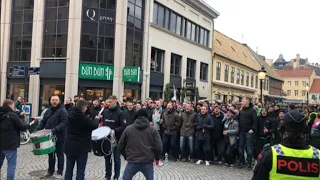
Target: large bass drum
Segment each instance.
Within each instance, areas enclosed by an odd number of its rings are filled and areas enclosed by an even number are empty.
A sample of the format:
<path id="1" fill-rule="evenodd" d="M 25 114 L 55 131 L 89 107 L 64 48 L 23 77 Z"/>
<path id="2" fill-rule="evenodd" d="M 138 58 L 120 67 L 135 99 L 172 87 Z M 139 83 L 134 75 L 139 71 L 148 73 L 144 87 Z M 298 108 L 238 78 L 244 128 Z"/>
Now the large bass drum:
<path id="1" fill-rule="evenodd" d="M 111 135 L 111 130 L 110 128 L 106 126 L 102 126 L 93 131 L 92 132 L 92 147 L 94 155 L 99 156 L 107 156 L 111 154 L 114 146 L 115 140 L 114 136 Z"/>

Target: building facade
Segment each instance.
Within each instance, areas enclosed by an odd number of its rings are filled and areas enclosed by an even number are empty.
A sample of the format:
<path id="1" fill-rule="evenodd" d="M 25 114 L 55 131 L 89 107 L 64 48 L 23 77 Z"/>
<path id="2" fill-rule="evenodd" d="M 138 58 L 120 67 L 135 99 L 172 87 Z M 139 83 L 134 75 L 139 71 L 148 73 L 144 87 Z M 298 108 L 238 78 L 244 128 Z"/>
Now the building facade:
<path id="1" fill-rule="evenodd" d="M 58 94 L 63 101 L 65 97 L 82 96 L 87 99 L 106 98 L 112 94 L 120 97 L 124 95 L 138 99 L 143 99 L 150 96 L 155 98 L 162 97 L 166 84 L 170 83 L 172 89 L 179 91 L 191 83 L 194 87 L 198 86 L 200 96 L 207 97 L 209 93 L 208 84 L 210 80 L 209 72 L 212 47 L 211 39 L 214 25 L 214 19 L 218 17 L 219 13 L 200 0 L 195 1 L 187 0 L 152 1 L 142 0 L 47 0 L 40 1 L 28 0 L 13 0 L 11 1 L 1 1 L 1 100 L 8 98 L 15 99 L 19 96 L 25 97 L 28 102 L 32 103 L 34 116 L 45 105 L 47 105 L 50 94 Z M 189 75 L 186 70 L 189 59 L 195 60 L 194 76 Z M 195 94 L 190 91 L 189 100 Z"/>
<path id="2" fill-rule="evenodd" d="M 320 79 L 318 78 L 319 79 L 314 79 L 314 80 L 310 89 L 309 94 L 309 103 L 312 104 L 320 104 Z"/>
<path id="3" fill-rule="evenodd" d="M 287 100 L 285 100 L 285 102 L 294 103 L 306 103 L 307 97 L 307 87 L 311 88 L 313 84 L 313 82 L 316 76 L 315 71 L 312 69 L 284 69 L 282 70 L 276 70 L 277 73 L 283 78 L 284 82 L 282 89 L 283 89 L 285 95 Z M 309 99 L 310 101 L 310 97 L 309 95 Z"/>
<path id="4" fill-rule="evenodd" d="M 243 97 L 247 98 L 251 101 L 257 102 L 259 97 L 259 92 L 260 84 L 258 78 L 258 71 L 260 67 L 256 60 L 254 58 L 252 54 L 246 46 L 238 42 L 215 30 L 213 37 L 214 48 L 213 63 L 213 69 L 212 73 L 213 81 L 212 97 L 216 100 L 220 100 L 224 102 L 241 101 Z M 269 83 L 266 83 L 266 85 L 264 93 L 268 93 Z M 265 82 L 270 82 L 267 78 Z"/>

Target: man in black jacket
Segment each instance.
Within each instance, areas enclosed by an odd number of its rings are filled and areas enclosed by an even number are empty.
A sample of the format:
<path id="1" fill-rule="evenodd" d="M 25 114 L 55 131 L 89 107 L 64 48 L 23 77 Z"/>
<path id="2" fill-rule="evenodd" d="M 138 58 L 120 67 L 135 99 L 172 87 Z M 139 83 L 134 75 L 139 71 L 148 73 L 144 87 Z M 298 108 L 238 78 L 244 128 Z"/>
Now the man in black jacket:
<path id="1" fill-rule="evenodd" d="M 213 121 L 211 117 L 208 113 L 208 106 L 202 106 L 200 110 L 201 110 L 201 115 L 200 113 L 197 117 L 196 124 L 197 122 L 196 131 L 196 136 L 195 149 L 198 160 L 195 164 L 201 164 L 204 159 L 206 166 L 210 165 L 209 163 L 210 143 L 211 135 L 210 131 L 214 128 L 214 124 Z"/>
<path id="2" fill-rule="evenodd" d="M 82 100 L 78 100 L 76 106 L 76 107 L 71 110 L 68 117 L 68 121 L 66 139 L 64 146 L 65 150 L 65 153 L 67 157 L 66 167 L 65 180 L 72 180 L 74 165 L 77 164 L 77 175 L 76 180 L 84 180 L 85 176 L 85 170 L 88 158 L 88 154 L 91 150 L 91 134 L 94 129 L 98 128 L 99 122 L 98 118 L 93 120 L 88 116 L 85 115 L 88 106 L 88 102 Z"/>
<path id="3" fill-rule="evenodd" d="M 213 113 L 212 112 L 211 117 L 215 126 L 213 130 L 211 132 L 211 146 L 217 158 L 218 163 L 220 164 L 222 163 L 223 149 L 224 149 L 223 144 L 224 144 L 223 142 L 224 138 L 223 133 L 224 126 L 222 122 L 224 118 L 224 114 L 222 113 L 220 107 L 215 105 Z M 211 154 L 210 160 L 214 161 L 214 157 L 212 153 Z"/>
<path id="4" fill-rule="evenodd" d="M 109 108 L 104 110 L 102 114 L 98 118 L 102 118 L 102 122 L 103 126 L 107 126 L 111 128 L 111 133 L 114 134 L 118 142 L 126 126 L 126 121 L 123 113 L 120 109 L 119 105 L 117 101 L 117 97 L 115 96 L 109 96 L 107 105 L 108 103 Z M 119 149 L 116 146 L 113 151 L 114 158 L 113 158 L 115 162 L 115 166 L 114 171 L 115 171 L 114 176 L 114 180 L 118 180 L 120 175 L 121 163 L 120 155 L 121 156 Z M 105 156 L 105 172 L 106 170 L 105 178 L 106 180 L 110 180 L 111 179 L 112 171 L 112 164 L 111 155 L 107 156 Z"/>
<path id="5" fill-rule="evenodd" d="M 20 131 L 28 130 L 29 126 L 29 125 L 24 123 L 20 119 L 20 118 L 14 111 L 14 102 L 11 100 L 5 100 L 0 108 L 0 168 L 2 168 L 3 163 L 5 158 L 6 158 L 8 163 L 7 172 L 7 180 L 14 180 L 15 171 L 16 167 L 17 155 L 17 149 L 20 145 Z"/>
<path id="6" fill-rule="evenodd" d="M 69 96 L 67 99 L 66 97 L 66 101 L 64 105 L 66 110 L 67 110 L 67 111 L 69 114 L 72 109 L 74 105 L 72 102 L 72 100 Z"/>
<path id="7" fill-rule="evenodd" d="M 65 132 L 67 124 L 67 119 L 68 113 L 66 109 L 62 106 L 60 105 L 61 103 L 59 97 L 56 95 L 52 95 L 50 98 L 50 103 L 51 107 L 47 109 L 42 120 L 37 128 L 37 130 L 47 129 L 51 129 L 52 134 L 56 136 L 57 140 L 56 143 L 56 148 L 55 152 L 49 154 L 49 160 L 48 158 L 49 165 L 48 172 L 41 178 L 49 178 L 54 175 L 56 158 L 57 155 L 58 161 L 58 168 L 57 175 L 54 177 L 61 180 L 62 178 L 64 164 L 64 160 L 63 147 L 65 139 Z"/>
<path id="8" fill-rule="evenodd" d="M 239 125 L 240 129 L 239 134 L 239 142 L 238 146 L 239 156 L 240 161 L 238 166 L 241 168 L 245 162 L 244 157 L 244 150 L 246 147 L 248 168 L 252 170 L 252 156 L 253 150 L 252 152 L 253 134 L 256 129 L 256 112 L 253 107 L 249 106 L 249 103 L 247 99 L 243 99 L 241 103 L 242 109 L 240 112 L 239 117 Z"/>
<path id="9" fill-rule="evenodd" d="M 93 107 L 90 108 L 89 113 L 90 116 L 93 121 L 99 113 L 101 109 L 100 100 L 97 99 L 93 101 Z"/>
<path id="10" fill-rule="evenodd" d="M 124 172 L 123 179 L 126 180 L 131 180 L 136 173 L 140 171 L 143 173 L 147 180 L 154 180 L 154 174 L 153 161 L 156 160 L 156 164 L 159 164 L 159 160 L 161 155 L 162 145 L 161 139 L 159 135 L 158 131 L 149 125 L 148 113 L 146 109 L 140 109 L 137 113 L 137 118 L 133 124 L 127 127 L 122 136 L 119 142 L 118 146 L 122 155 L 123 155 L 128 162 Z"/>
<path id="11" fill-rule="evenodd" d="M 124 113 L 124 117 L 126 121 L 126 125 L 128 126 L 134 123 L 134 122 L 136 118 L 136 112 L 134 106 L 133 108 L 133 103 L 130 101 L 129 100 L 126 104 L 127 110 L 122 113 Z"/>

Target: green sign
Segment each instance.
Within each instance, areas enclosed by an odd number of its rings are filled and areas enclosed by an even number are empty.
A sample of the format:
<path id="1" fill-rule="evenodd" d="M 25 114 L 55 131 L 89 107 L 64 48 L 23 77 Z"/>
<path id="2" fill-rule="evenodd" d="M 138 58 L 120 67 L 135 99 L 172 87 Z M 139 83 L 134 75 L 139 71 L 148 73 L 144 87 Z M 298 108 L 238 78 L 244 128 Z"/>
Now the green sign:
<path id="1" fill-rule="evenodd" d="M 138 83 L 140 79 L 140 67 L 126 66 L 123 69 L 123 75 L 122 73 L 123 81 L 126 82 Z"/>
<path id="2" fill-rule="evenodd" d="M 85 79 L 104 80 L 113 80 L 114 74 L 114 66 L 110 65 L 95 64 L 85 63 L 80 63 L 79 66 L 79 78 L 81 79 Z"/>

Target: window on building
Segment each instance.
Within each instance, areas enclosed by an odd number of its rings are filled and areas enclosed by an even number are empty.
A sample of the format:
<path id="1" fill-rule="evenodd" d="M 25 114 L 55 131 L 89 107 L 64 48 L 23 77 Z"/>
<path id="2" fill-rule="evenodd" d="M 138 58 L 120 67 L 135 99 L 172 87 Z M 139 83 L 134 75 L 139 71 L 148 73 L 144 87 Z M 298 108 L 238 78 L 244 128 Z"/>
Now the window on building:
<path id="1" fill-rule="evenodd" d="M 231 83 L 234 83 L 235 77 L 235 68 L 233 67 L 231 67 Z"/>
<path id="2" fill-rule="evenodd" d="M 229 78 L 229 65 L 225 65 L 224 79 L 225 82 L 228 82 Z"/>
<path id="3" fill-rule="evenodd" d="M 302 90 L 302 95 L 303 97 L 308 95 L 306 95 L 306 90 Z"/>
<path id="4" fill-rule="evenodd" d="M 295 81 L 295 86 L 299 86 L 299 81 Z"/>
<path id="5" fill-rule="evenodd" d="M 269 79 L 266 79 L 266 89 L 268 92 L 269 88 Z"/>
<path id="6" fill-rule="evenodd" d="M 115 24 L 115 1 L 104 0 L 99 2 L 99 0 L 83 0 L 83 10 L 82 29 L 81 40 L 80 61 L 108 64 L 113 64 L 114 60 L 114 46 Z M 136 10 L 134 4 L 128 2 L 128 10 L 127 8 L 128 15 L 127 22 L 127 26 L 133 29 L 141 23 L 135 20 L 143 14 L 141 10 Z M 133 55 L 133 48 L 141 48 L 134 45 L 132 38 L 126 38 L 132 40 L 131 43 L 127 43 L 127 51 L 130 47 L 131 51 L 130 51 Z M 133 37 L 133 31 L 128 32 L 128 36 Z M 96 16 L 98 12 L 100 16 Z M 91 15 L 95 14 L 95 16 L 89 16 Z M 141 24 L 140 27 L 141 30 Z"/>
<path id="7" fill-rule="evenodd" d="M 256 74 L 255 81 L 255 88 L 258 88 L 258 76 Z"/>
<path id="8" fill-rule="evenodd" d="M 187 78 L 191 78 L 195 79 L 196 62 L 196 60 L 193 60 L 188 58 L 187 61 L 187 69 L 186 76 Z"/>
<path id="9" fill-rule="evenodd" d="M 144 0 L 129 0 L 128 2 L 128 6 L 131 10 L 129 11 L 133 13 L 127 13 L 127 28 L 126 49 L 126 53 L 125 66 L 137 66 L 141 68 L 142 68 L 142 64 L 143 42 L 143 35 L 144 27 L 143 29 L 144 19 Z M 165 10 L 164 8 L 159 6 L 158 17 L 158 23 L 159 21 L 161 27 L 164 27 L 165 15 Z M 114 11 L 113 9 L 113 13 L 115 13 Z"/>
<path id="10" fill-rule="evenodd" d="M 240 84 L 240 69 L 237 69 L 237 84 Z"/>
<path id="11" fill-rule="evenodd" d="M 249 72 L 246 72 L 246 86 L 249 86 Z"/>
<path id="12" fill-rule="evenodd" d="M 300 91 L 296 90 L 294 91 L 295 95 L 295 96 L 299 96 L 299 93 L 298 92 Z"/>
<path id="13" fill-rule="evenodd" d="M 47 57 L 57 58 L 66 57 L 67 55 L 67 48 L 68 30 L 69 8 L 69 0 L 57 0 L 53 1 L 49 0 L 46 0 L 45 13 L 44 34 L 43 32 L 44 37 L 43 42 L 43 57 Z"/>
<path id="14" fill-rule="evenodd" d="M 151 61 L 150 70 L 153 71 L 159 72 L 163 72 L 164 59 L 164 55 L 165 51 L 152 47 L 151 52 Z"/>
<path id="15" fill-rule="evenodd" d="M 33 23 L 33 17 L 34 1 L 32 0 L 23 0 L 25 1 L 17 0 L 12 0 L 13 5 L 12 9 L 11 32 L 11 37 L 10 56 L 9 61 L 30 61 L 31 59 L 31 51 Z"/>
<path id="16" fill-rule="evenodd" d="M 153 21 L 152 19 L 153 24 L 182 36 L 188 39 L 198 43 L 205 46 L 209 46 L 209 38 L 210 31 L 209 31 L 177 13 L 167 7 L 157 2 L 154 2 L 153 11 Z M 130 3 L 132 1 L 131 0 L 128 2 Z"/>
<path id="17" fill-rule="evenodd" d="M 208 64 L 204 63 L 201 62 L 200 65 L 200 80 L 204 81 L 208 81 Z"/>
<path id="18" fill-rule="evenodd" d="M 287 96 L 291 96 L 291 90 L 287 90 Z"/>
<path id="19" fill-rule="evenodd" d="M 216 64 L 216 80 L 220 80 L 221 78 L 221 64 L 222 63 L 218 62 Z"/>
<path id="20" fill-rule="evenodd" d="M 244 85 L 244 70 L 241 70 L 241 85 Z"/>
<path id="21" fill-rule="evenodd" d="M 288 81 L 288 86 L 291 86 L 291 81 Z"/>
<path id="22" fill-rule="evenodd" d="M 307 86 L 307 82 L 306 81 L 302 81 L 302 86 L 305 87 Z"/>
<path id="23" fill-rule="evenodd" d="M 173 75 L 181 76 L 181 62 L 182 56 L 175 54 L 172 53 L 171 56 L 171 63 L 170 74 Z"/>
<path id="24" fill-rule="evenodd" d="M 251 74 L 251 86 L 253 89 L 254 85 L 254 76 L 255 75 Z"/>

